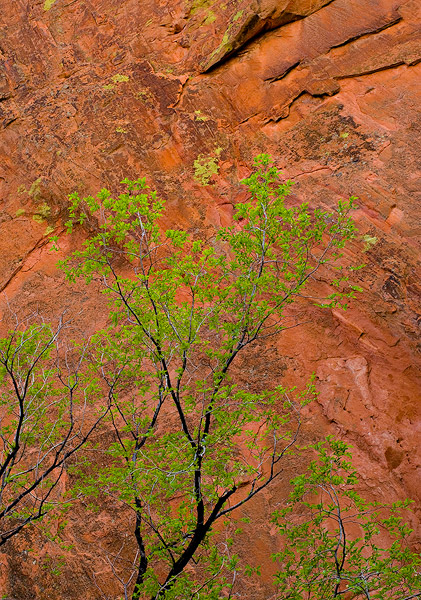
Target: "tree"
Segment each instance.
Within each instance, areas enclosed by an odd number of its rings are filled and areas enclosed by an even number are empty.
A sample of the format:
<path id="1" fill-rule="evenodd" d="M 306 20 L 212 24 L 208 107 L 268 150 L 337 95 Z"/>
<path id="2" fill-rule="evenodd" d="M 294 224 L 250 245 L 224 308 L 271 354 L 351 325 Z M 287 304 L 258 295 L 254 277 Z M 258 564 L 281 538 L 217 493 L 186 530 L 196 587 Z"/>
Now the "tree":
<path id="1" fill-rule="evenodd" d="M 410 549 L 408 538 L 412 531 L 403 520 L 409 501 L 399 502 L 388 505 L 366 501 L 356 491 L 359 482 L 357 474 L 350 461 L 351 457 L 347 444 L 329 437 L 325 442 L 319 442 L 313 446 L 317 453 L 317 458 L 312 461 L 306 473 L 294 478 L 289 505 L 275 512 L 273 519 L 284 538 L 283 550 L 272 557 L 278 562 L 280 569 L 276 578 L 277 586 L 277 599 L 282 600 L 331 600 L 335 598 L 351 598 L 355 600 L 409 600 L 421 597 L 421 557 Z M 387 547 L 382 547 L 385 539 Z"/>
<path id="2" fill-rule="evenodd" d="M 356 233 L 349 215 L 354 200 L 340 202 L 335 213 L 309 209 L 308 204 L 287 206 L 292 182 L 282 183 L 267 154 L 255 159 L 255 171 L 245 182 L 251 199 L 235 206 L 234 226 L 218 230 L 207 240 L 176 230 L 162 231 L 160 225 L 165 205 L 142 179 L 123 182 L 127 189 L 115 198 L 104 188 L 96 197 L 72 195 L 68 230 L 87 222 L 94 233 L 74 255 L 60 264 L 70 282 L 81 277 L 100 284 L 109 304 L 109 325 L 93 337 L 93 362 L 108 383 L 114 443 L 106 450 L 110 463 L 90 477 L 81 471 L 79 489 L 94 499 L 106 494 L 133 512 L 133 532 L 137 547 L 133 570 L 123 566 L 123 552 L 112 560 L 112 568 L 119 578 L 126 598 L 175 598 L 216 599 L 231 586 L 229 574 L 236 562 L 220 553 L 215 527 L 276 479 L 282 471 L 282 462 L 292 450 L 301 428 L 301 407 L 315 395 L 311 381 L 301 393 L 279 386 L 251 391 L 239 383 L 240 358 L 248 347 L 297 325 L 288 309 L 320 272 L 335 288 L 328 298 L 318 302 L 325 306 L 345 305 L 357 287 L 348 286 L 348 276 L 340 265 L 341 249 Z M 185 567 L 195 562 L 194 573 Z"/>
<path id="3" fill-rule="evenodd" d="M 88 404 L 92 401 L 94 389 L 93 382 L 85 377 L 82 367 L 88 347 L 87 343 L 78 346 L 64 343 L 62 334 L 71 325 L 62 318 L 56 328 L 43 322 L 39 315 L 33 314 L 21 320 L 12 312 L 12 327 L 6 337 L 0 339 L 0 547 L 18 534 L 28 525 L 40 520 L 53 510 L 62 499 L 60 483 L 72 457 L 82 448 L 109 410 L 109 405 L 88 423 L 86 413 Z"/>

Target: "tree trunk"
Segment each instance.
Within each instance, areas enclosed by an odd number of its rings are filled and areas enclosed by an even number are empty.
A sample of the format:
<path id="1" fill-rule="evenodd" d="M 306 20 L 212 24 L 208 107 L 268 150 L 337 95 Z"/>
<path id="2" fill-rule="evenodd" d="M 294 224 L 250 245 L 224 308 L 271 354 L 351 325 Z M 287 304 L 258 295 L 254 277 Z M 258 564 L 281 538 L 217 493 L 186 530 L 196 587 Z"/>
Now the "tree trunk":
<path id="1" fill-rule="evenodd" d="M 142 504 L 140 499 L 136 497 L 135 499 L 136 511 L 136 519 L 134 532 L 138 547 L 139 553 L 139 563 L 137 576 L 133 593 L 132 600 L 140 600 L 141 588 L 144 580 L 144 576 L 147 569 L 148 563 L 142 536 L 141 533 L 141 529 L 142 515 L 141 517 Z"/>

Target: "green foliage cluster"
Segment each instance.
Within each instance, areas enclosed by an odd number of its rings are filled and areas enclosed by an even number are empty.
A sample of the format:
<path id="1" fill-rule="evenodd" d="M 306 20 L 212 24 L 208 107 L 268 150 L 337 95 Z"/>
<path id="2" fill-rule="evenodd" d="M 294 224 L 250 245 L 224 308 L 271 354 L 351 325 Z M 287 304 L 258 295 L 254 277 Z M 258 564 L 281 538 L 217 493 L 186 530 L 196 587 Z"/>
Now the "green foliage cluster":
<path id="1" fill-rule="evenodd" d="M 199 155 L 197 159 L 194 162 L 194 179 L 198 182 L 203 186 L 208 186 L 213 176 L 217 174 L 219 170 L 218 159 L 221 149 L 218 148 L 216 152 L 217 156 L 209 156 Z M 205 120 L 202 117 L 201 120 Z"/>
<path id="2" fill-rule="evenodd" d="M 128 82 L 129 80 L 129 76 L 121 74 L 115 74 L 112 78 L 112 80 L 115 84 L 118 83 Z"/>
<path id="3" fill-rule="evenodd" d="M 378 242 L 378 238 L 376 236 L 372 236 L 368 234 L 365 235 L 361 237 L 364 242 L 364 245 L 363 252 L 367 252 L 368 251 Z"/>
<path id="4" fill-rule="evenodd" d="M 192 16 L 194 15 L 201 10 L 205 10 L 210 8 L 211 6 L 215 4 L 215 0 L 192 0 L 189 11 L 189 15 Z"/>
<path id="5" fill-rule="evenodd" d="M 162 231 L 159 224 L 164 212 L 164 204 L 142 179 L 135 181 L 125 180 L 126 191 L 114 198 L 107 189 L 83 199 L 73 193 L 68 228 L 96 219 L 97 231 L 82 248 L 60 264 L 70 282 L 79 278 L 100 283 L 110 305 L 109 326 L 93 338 L 95 370 L 103 373 L 112 397 L 111 418 L 116 440 L 107 450 L 112 463 L 92 477 L 81 477 L 79 491 L 96 499 L 106 493 L 133 510 L 138 551 L 137 579 L 133 597 L 178 598 L 189 589 L 196 598 L 219 598 L 223 588 L 229 587 L 229 573 L 234 563 L 222 554 L 213 535 L 215 523 L 255 496 L 281 473 L 281 464 L 295 443 L 301 426 L 301 409 L 315 394 L 312 382 L 300 393 L 277 385 L 275 389 L 253 392 L 239 385 L 232 367 L 245 348 L 257 341 L 278 334 L 291 326 L 287 308 L 303 292 L 316 271 L 336 266 L 333 294 L 319 301 L 326 306 L 346 305 L 346 299 L 355 293 L 338 265 L 345 242 L 355 236 L 355 227 L 349 216 L 353 201 L 339 203 L 335 216 L 320 210 L 311 211 L 307 204 L 289 207 L 286 201 L 293 183 L 281 181 L 267 154 L 256 158 L 255 171 L 245 182 L 251 196 L 247 202 L 237 204 L 233 226 L 218 230 L 212 239 L 198 239 L 181 230 Z M 185 568 L 194 558 L 210 576 L 205 586 L 199 583 Z M 131 271 L 120 269 L 124 261 Z M 156 574 L 167 572 L 162 580 Z"/>
<path id="6" fill-rule="evenodd" d="M 56 329 L 32 317 L 16 324 L 7 337 L 0 339 L 0 547 L 17 534 L 27 525 L 39 520 L 61 502 L 59 485 L 66 463 L 84 444 L 107 410 L 89 426 L 84 423 L 85 409 L 92 396 L 94 388 L 91 378 L 86 378 L 80 369 L 84 354 L 84 348 L 74 348 L 80 357 L 75 361 L 70 361 L 67 353 L 60 360 L 57 355 L 59 339 L 65 324 L 61 321 Z"/>
<path id="7" fill-rule="evenodd" d="M 295 478 L 288 506 L 275 512 L 273 519 L 284 538 L 284 549 L 272 557 L 278 562 L 279 569 L 276 579 L 279 598 L 295 600 L 332 600 L 339 597 L 356 599 L 386 600 L 404 600 L 421 596 L 421 557 L 410 549 L 408 539 L 412 531 L 402 519 L 410 502 L 398 502 L 388 505 L 366 501 L 356 492 L 359 482 L 357 474 L 350 461 L 351 457 L 347 444 L 330 438 L 313 446 L 317 454 L 317 459 L 312 461 L 306 473 Z M 387 539 L 387 547 L 383 546 L 380 535 Z"/>
<path id="8" fill-rule="evenodd" d="M 44 11 L 49 11 L 52 7 L 56 1 L 57 0 L 45 0 L 44 3 L 43 7 Z"/>
<path id="9" fill-rule="evenodd" d="M 205 115 L 199 110 L 195 110 L 197 111 L 194 111 L 194 117 L 195 121 L 204 122 L 205 122 L 210 118 Z"/>
<path id="10" fill-rule="evenodd" d="M 30 187 L 27 191 L 28 195 L 32 197 L 35 200 L 39 200 L 41 197 L 41 182 L 42 180 L 43 179 L 39 178 L 33 182 Z"/>

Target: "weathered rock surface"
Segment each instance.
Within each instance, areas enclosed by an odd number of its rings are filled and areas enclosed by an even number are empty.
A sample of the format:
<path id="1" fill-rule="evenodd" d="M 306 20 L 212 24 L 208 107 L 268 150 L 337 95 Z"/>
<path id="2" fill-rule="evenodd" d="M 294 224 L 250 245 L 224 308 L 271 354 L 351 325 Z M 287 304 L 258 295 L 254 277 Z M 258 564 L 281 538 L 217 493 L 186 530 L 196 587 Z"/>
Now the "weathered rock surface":
<path id="1" fill-rule="evenodd" d="M 252 156 L 268 150 L 288 177 L 297 181 L 293 194 L 318 206 L 330 206 L 340 197 L 359 196 L 356 217 L 361 237 L 350 250 L 350 258 L 368 265 L 359 275 L 364 292 L 346 313 L 311 308 L 309 320 L 266 351 L 262 366 L 268 379 L 285 376 L 290 382 L 316 371 L 320 393 L 319 406 L 313 406 L 312 435 L 339 434 L 354 445 L 356 462 L 373 498 L 394 500 L 408 496 L 420 502 L 420 380 L 419 373 L 420 273 L 419 265 L 420 197 L 421 4 L 416 0 L 190 0 L 46 0 L 2 1 L 0 22 L 0 288 L 14 306 L 37 307 L 46 315 L 75 304 L 83 308 L 86 329 L 96 320 L 96 294 L 82 286 L 69 290 L 54 267 L 58 256 L 49 252 L 48 234 L 59 234 L 62 252 L 69 252 L 76 242 L 62 233 L 67 194 L 75 189 L 87 194 L 118 183 L 122 178 L 145 175 L 169 203 L 169 224 L 203 229 L 230 222 L 234 200 L 243 193 L 238 181 L 248 173 Z M 41 560 L 27 560 L 24 538 L 15 544 L 14 557 L 0 557 L 1 592 L 15 598 L 97 598 L 88 570 L 100 571 L 91 544 L 99 531 L 116 528 L 106 509 L 95 525 L 72 522 L 75 539 L 88 567 L 75 558 L 59 585 L 44 576 Z M 205 187 L 195 178 L 194 161 L 200 156 L 217 160 L 219 171 Z M 261 547 L 243 547 L 259 561 L 273 551 L 268 536 Z M 269 494 L 255 509 L 261 520 L 274 498 Z M 253 592 L 255 598 L 265 598 L 262 590 Z"/>

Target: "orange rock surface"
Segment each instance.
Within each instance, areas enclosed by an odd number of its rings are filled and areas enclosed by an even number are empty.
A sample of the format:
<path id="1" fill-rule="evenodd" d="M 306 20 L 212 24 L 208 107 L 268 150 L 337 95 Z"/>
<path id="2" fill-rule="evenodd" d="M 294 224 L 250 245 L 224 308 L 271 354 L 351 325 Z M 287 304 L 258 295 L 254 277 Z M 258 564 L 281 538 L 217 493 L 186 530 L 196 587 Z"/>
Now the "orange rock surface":
<path id="1" fill-rule="evenodd" d="M 312 410 L 311 435 L 323 436 L 330 431 L 353 444 L 357 467 L 373 498 L 387 500 L 414 498 L 420 507 L 420 378 L 419 369 L 420 285 L 419 251 L 420 217 L 421 5 L 418 0 L 140 0 L 2 0 L 0 20 L 0 290 L 13 306 L 38 309 L 49 318 L 59 310 L 76 306 L 83 309 L 82 325 L 90 332 L 98 318 L 97 297 L 89 287 L 66 287 L 55 267 L 57 255 L 50 252 L 49 234 L 58 234 L 62 254 L 71 251 L 78 241 L 62 233 L 68 192 L 93 193 L 103 186 L 115 187 L 122 178 L 145 176 L 167 201 L 169 225 L 204 230 L 230 222 L 234 202 L 244 194 L 238 181 L 249 172 L 252 157 L 263 151 L 270 152 L 287 177 L 295 180 L 294 196 L 315 206 L 332 207 L 339 197 L 359 196 L 355 217 L 360 232 L 347 257 L 367 264 L 358 277 L 364 291 L 346 313 L 309 308 L 305 323 L 263 351 L 244 378 L 258 372 L 268 379 L 302 380 L 314 371 L 321 396 Z M 101 569 L 91 542 L 110 532 L 118 536 L 113 515 L 105 507 L 96 524 L 85 525 L 80 513 L 71 522 L 80 556 L 57 582 L 42 569 L 42 557 L 53 548 L 41 548 L 34 559 L 28 557 L 26 536 L 15 542 L 13 554 L 0 556 L 1 592 L 16 600 L 98 598 L 89 573 Z M 261 533 L 261 545 L 249 549 L 246 536 L 242 548 L 261 562 L 275 549 L 264 519 L 277 497 L 274 489 L 255 507 Z M 195 161 L 215 159 L 219 170 L 205 187 L 195 175 Z M 249 597 L 265 599 L 263 588 Z"/>

